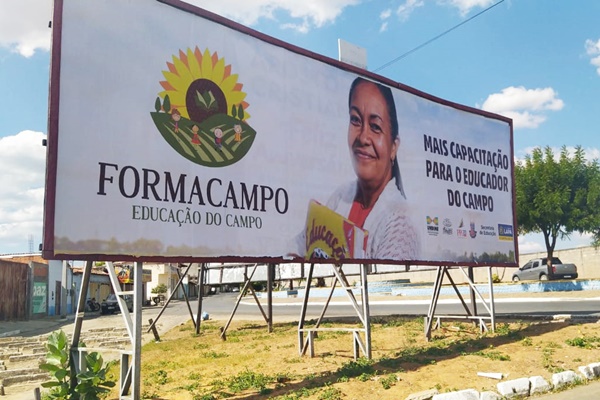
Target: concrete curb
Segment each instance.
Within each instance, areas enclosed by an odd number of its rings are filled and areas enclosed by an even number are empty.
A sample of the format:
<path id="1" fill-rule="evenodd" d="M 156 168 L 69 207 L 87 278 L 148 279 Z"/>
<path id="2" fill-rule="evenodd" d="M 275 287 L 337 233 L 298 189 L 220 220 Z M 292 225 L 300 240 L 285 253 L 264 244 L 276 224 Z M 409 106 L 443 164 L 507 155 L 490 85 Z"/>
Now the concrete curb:
<path id="1" fill-rule="evenodd" d="M 582 375 L 570 370 L 565 371 L 558 373 L 552 374 L 552 384 L 548 383 L 543 377 L 539 376 L 525 377 L 497 383 L 497 387 L 498 393 L 489 391 L 480 393 L 474 389 L 468 389 L 440 394 L 437 394 L 437 390 L 428 391 L 416 393 L 406 398 L 409 400 L 495 400 L 527 397 L 546 393 L 552 390 L 600 378 L 600 363 L 592 363 L 578 368 Z"/>

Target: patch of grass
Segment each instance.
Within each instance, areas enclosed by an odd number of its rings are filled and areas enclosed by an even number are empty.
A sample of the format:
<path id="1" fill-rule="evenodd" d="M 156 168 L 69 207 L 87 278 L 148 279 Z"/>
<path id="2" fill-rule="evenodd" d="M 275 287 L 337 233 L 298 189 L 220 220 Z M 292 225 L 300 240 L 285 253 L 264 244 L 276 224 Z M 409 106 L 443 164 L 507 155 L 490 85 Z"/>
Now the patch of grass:
<path id="1" fill-rule="evenodd" d="M 564 342 L 569 345 L 575 347 L 583 348 L 588 349 L 596 349 L 600 343 L 600 337 L 592 336 L 594 337 L 583 337 L 579 336 L 581 337 L 576 337 L 572 339 L 568 339 Z"/>
<path id="2" fill-rule="evenodd" d="M 239 393 L 246 390 L 253 389 L 257 390 L 261 394 L 265 394 L 267 389 L 267 385 L 276 382 L 276 378 L 260 373 L 253 372 L 249 370 L 246 370 L 226 380 L 225 383 L 226 387 L 234 393 Z"/>
<path id="3" fill-rule="evenodd" d="M 193 372 L 188 375 L 188 379 L 193 380 L 200 380 L 202 378 L 201 375 L 201 374 Z"/>
<path id="4" fill-rule="evenodd" d="M 337 370 L 338 374 L 343 377 L 355 377 L 359 376 L 363 374 L 373 374 L 375 370 L 373 366 L 373 361 L 362 357 L 355 361 L 351 361 L 344 364 Z"/>
<path id="5" fill-rule="evenodd" d="M 552 355 L 556 352 L 553 348 L 545 347 L 547 348 L 542 349 L 542 364 L 543 368 L 552 373 L 556 373 L 564 371 L 563 370 L 563 369 L 555 365 Z"/>
<path id="6" fill-rule="evenodd" d="M 160 369 L 154 373 L 150 375 L 150 376 L 154 383 L 159 384 L 157 385 L 162 385 L 166 384 L 169 380 L 167 371 Z"/>
<path id="7" fill-rule="evenodd" d="M 527 347 L 532 346 L 532 339 L 529 337 L 524 337 L 521 341 L 521 343 L 522 345 Z"/>
<path id="8" fill-rule="evenodd" d="M 596 361 L 592 352 L 585 348 L 586 343 L 595 344 L 593 337 L 600 336 L 595 326 L 564 324 L 505 322 L 499 333 L 480 334 L 478 327 L 470 323 L 442 327 L 429 342 L 424 339 L 422 321 L 393 317 L 382 317 L 372 328 L 374 362 L 363 358 L 352 362 L 352 349 L 345 331 L 338 340 L 322 341 L 315 348 L 317 357 L 297 356 L 297 323 L 277 323 L 274 327 L 278 335 L 266 335 L 264 323 L 243 325 L 246 322 L 233 322 L 226 341 L 220 340 L 217 322 L 197 339 L 189 338 L 189 331 L 180 331 L 178 327 L 165 334 L 162 343 L 149 343 L 143 347 L 142 373 L 144 393 L 161 398 L 182 398 L 208 400 L 232 398 L 267 398 L 283 400 L 300 400 L 370 398 L 390 399 L 405 398 L 409 393 L 433 388 L 437 383 L 440 394 L 458 385 L 457 391 L 466 387 L 451 376 L 477 373 L 476 368 L 487 368 L 510 355 L 513 368 L 536 368 L 556 372 Z M 326 323 L 333 330 L 318 333 L 325 337 L 353 324 L 354 319 Z M 460 355 L 477 355 L 480 360 L 475 362 Z M 528 357 L 526 363 L 521 356 L 512 356 L 519 352 Z M 403 385 L 398 378 L 405 375 L 407 383 Z M 117 398 L 114 390 L 109 398 Z"/>
<path id="9" fill-rule="evenodd" d="M 469 354 L 483 357 L 488 358 L 495 361 L 510 361 L 511 359 L 509 355 L 503 354 L 501 352 L 497 351 L 477 351 Z"/>
<path id="10" fill-rule="evenodd" d="M 330 386 L 325 389 L 324 389 L 322 393 L 319 393 L 318 398 L 320 400 L 341 400 L 342 398 L 342 393 L 339 389 Z"/>
<path id="11" fill-rule="evenodd" d="M 365 382 L 370 380 L 373 378 L 373 374 L 366 373 L 362 373 L 356 378 L 361 382 Z"/>
<path id="12" fill-rule="evenodd" d="M 202 353 L 202 357 L 206 358 L 215 359 L 220 358 L 224 358 L 229 357 L 229 354 L 228 354 L 224 352 L 219 353 L 214 351 L 210 351 Z"/>
<path id="13" fill-rule="evenodd" d="M 275 397 L 272 399 L 279 400 L 297 400 L 305 397 L 309 397 L 314 395 L 316 393 L 322 389 L 319 388 L 303 388 L 296 390 L 292 391 L 289 393 Z"/>

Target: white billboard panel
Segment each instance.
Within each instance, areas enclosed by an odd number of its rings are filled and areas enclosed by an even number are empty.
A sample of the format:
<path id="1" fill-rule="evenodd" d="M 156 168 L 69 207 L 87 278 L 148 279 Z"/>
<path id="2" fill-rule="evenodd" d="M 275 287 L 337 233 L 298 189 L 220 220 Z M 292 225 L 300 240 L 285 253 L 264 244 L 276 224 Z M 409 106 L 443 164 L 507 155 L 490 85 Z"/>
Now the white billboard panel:
<path id="1" fill-rule="evenodd" d="M 127 260 L 296 262 L 325 257 L 343 262 L 362 261 L 396 264 L 517 265 L 512 156 L 512 123 L 509 119 L 438 99 L 384 78 L 286 44 L 179 1 L 57 0 L 54 22 L 44 254 L 48 258 L 70 257 Z"/>

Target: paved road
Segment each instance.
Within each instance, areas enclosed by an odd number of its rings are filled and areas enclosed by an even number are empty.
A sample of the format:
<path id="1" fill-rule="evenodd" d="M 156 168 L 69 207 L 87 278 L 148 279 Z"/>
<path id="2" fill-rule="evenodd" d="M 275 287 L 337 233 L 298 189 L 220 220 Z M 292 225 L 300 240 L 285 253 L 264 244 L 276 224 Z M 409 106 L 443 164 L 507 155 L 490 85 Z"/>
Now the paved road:
<path id="1" fill-rule="evenodd" d="M 600 317 L 600 298 L 578 298 L 562 297 L 557 293 L 542 297 L 496 298 L 495 303 L 497 317 L 512 315 L 545 315 L 568 314 L 581 316 Z M 385 296 L 370 298 L 370 308 L 372 316 L 377 316 L 397 314 L 402 315 L 426 315 L 429 307 L 430 299 L 415 300 Z M 216 319 L 226 318 L 231 314 L 238 294 L 224 293 L 206 297 L 203 301 L 203 309 Z M 273 306 L 274 321 L 282 321 L 295 320 L 299 318 L 302 299 L 275 299 Z M 236 319 L 262 319 L 262 315 L 255 302 L 250 296 L 243 299 L 236 313 Z M 325 315 L 334 317 L 355 315 L 354 310 L 345 297 L 333 298 Z M 458 300 L 452 299 L 441 299 L 435 314 L 464 314 L 464 310 Z M 318 317 L 322 311 L 326 298 L 313 297 L 307 311 L 307 319 Z M 485 307 L 479 303 L 478 308 L 480 314 L 486 314 Z M 261 299 L 261 304 L 266 305 L 266 299 Z"/>

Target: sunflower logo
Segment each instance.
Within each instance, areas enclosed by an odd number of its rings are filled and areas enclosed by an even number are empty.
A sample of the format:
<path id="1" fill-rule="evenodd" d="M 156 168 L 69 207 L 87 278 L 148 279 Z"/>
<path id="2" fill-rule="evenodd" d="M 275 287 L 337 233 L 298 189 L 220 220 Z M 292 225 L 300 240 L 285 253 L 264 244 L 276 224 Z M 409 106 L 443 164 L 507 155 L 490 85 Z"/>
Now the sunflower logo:
<path id="1" fill-rule="evenodd" d="M 193 50 L 189 48 L 185 51 L 180 50 L 178 56 L 172 56 L 172 62 L 167 62 L 168 70 L 161 71 L 166 80 L 159 82 L 163 89 L 155 100 L 155 112 L 150 113 L 159 132 L 175 151 L 192 162 L 209 167 L 220 167 L 234 164 L 247 154 L 257 133 L 246 123 L 250 116 L 247 111 L 249 104 L 245 101 L 246 93 L 242 91 L 243 85 L 238 82 L 238 75 L 231 72 L 231 65 L 226 65 L 224 59 L 206 49 L 203 53 L 197 47 Z"/>

